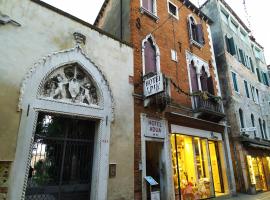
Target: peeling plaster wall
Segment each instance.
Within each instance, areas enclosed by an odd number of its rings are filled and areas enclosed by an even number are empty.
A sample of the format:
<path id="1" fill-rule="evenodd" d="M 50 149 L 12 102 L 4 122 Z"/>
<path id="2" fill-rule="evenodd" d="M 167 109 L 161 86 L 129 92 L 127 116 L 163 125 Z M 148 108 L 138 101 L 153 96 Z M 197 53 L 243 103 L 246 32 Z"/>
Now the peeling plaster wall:
<path id="1" fill-rule="evenodd" d="M 20 122 L 20 112 L 17 112 L 17 108 L 19 96 L 19 92 L 22 81 L 28 71 L 36 62 L 49 54 L 74 47 L 75 44 L 72 33 L 79 32 L 86 36 L 86 44 L 82 49 L 87 55 L 102 71 L 105 75 L 112 90 L 115 106 L 115 120 L 111 126 L 110 163 L 116 163 L 116 177 L 109 179 L 108 186 L 108 199 L 133 199 L 134 184 L 133 175 L 134 140 L 133 138 L 134 130 L 133 126 L 134 116 L 133 99 L 132 95 L 133 89 L 133 85 L 129 84 L 129 76 L 133 76 L 133 50 L 132 48 L 77 22 L 29 0 L 0 0 L 0 11 L 21 24 L 20 27 L 9 24 L 0 26 L 0 53 L 1 57 L 0 62 L 0 142 L 0 161 L 13 161 L 16 149 L 17 135 Z"/>

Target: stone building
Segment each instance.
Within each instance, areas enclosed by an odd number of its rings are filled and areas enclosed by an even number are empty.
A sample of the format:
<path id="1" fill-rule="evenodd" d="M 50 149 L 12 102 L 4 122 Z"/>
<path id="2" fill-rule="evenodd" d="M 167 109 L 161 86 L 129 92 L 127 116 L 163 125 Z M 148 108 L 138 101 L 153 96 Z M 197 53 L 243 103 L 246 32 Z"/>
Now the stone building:
<path id="1" fill-rule="evenodd" d="M 131 78 L 133 74 L 133 50 L 130 45 L 79 19 L 38 0 L 9 0 L 0 2 L 0 80 L 1 84 L 0 95 L 0 199 L 7 199 L 11 200 L 28 199 L 52 200 L 61 199 L 94 199 L 98 200 L 113 199 L 134 199 L 133 161 L 134 155 L 133 147 L 134 141 L 134 115 Z"/>
<path id="2" fill-rule="evenodd" d="M 103 5 L 95 22 L 96 26 L 118 37 L 131 43 L 134 49 L 134 142 L 134 187 L 135 199 L 148 199 L 155 196 L 161 199 L 184 199 L 189 198 L 200 199 L 230 195 L 235 192 L 235 185 L 226 122 L 222 102 L 220 97 L 221 93 L 212 43 L 210 25 L 214 22 L 189 1 L 179 0 L 127 0 L 123 1 L 115 0 L 106 0 Z"/>
<path id="3" fill-rule="evenodd" d="M 266 191 L 270 189 L 270 123 L 269 119 L 270 115 L 270 109 L 269 100 L 270 98 L 269 79 L 262 46 L 256 42 L 255 38 L 251 34 L 249 29 L 226 2 L 223 0 L 209 0 L 202 6 L 202 10 L 211 18 L 215 18 L 215 22 L 211 26 L 212 35 L 216 57 L 218 73 L 220 78 L 222 95 L 224 99 L 224 104 L 229 126 L 230 126 L 229 132 L 231 145 L 231 150 L 233 161 L 237 191 L 244 192 Z"/>

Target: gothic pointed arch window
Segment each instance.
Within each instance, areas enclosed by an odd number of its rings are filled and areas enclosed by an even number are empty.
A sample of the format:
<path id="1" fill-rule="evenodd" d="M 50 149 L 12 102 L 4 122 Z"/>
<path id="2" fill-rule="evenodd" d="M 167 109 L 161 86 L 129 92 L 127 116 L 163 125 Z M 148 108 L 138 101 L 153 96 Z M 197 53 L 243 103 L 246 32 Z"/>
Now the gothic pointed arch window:
<path id="1" fill-rule="evenodd" d="M 251 114 L 251 118 L 252 126 L 255 127 L 255 121 L 254 116 L 255 115 Z M 256 137 L 256 129 L 254 132 L 254 136 Z"/>
<path id="2" fill-rule="evenodd" d="M 205 42 L 204 39 L 203 27 L 201 23 L 197 23 L 195 19 L 191 14 L 188 18 L 189 34 L 191 43 L 194 43 L 199 45 L 200 46 L 204 45 Z"/>
<path id="3" fill-rule="evenodd" d="M 204 66 L 202 66 L 200 78 L 201 84 L 201 90 L 204 91 L 208 91 L 208 76 L 205 70 Z"/>
<path id="4" fill-rule="evenodd" d="M 159 49 L 155 42 L 153 37 L 150 35 L 144 39 L 142 43 L 142 49 L 143 67 L 143 74 L 145 75 L 153 73 L 155 74 L 155 73 L 159 72 L 160 69 L 159 64 L 160 63 L 159 58 Z"/>
<path id="5" fill-rule="evenodd" d="M 266 123 L 264 119 L 263 121 L 263 129 L 265 137 L 265 139 L 268 139 L 266 127 Z"/>
<path id="6" fill-rule="evenodd" d="M 258 120 L 259 122 L 260 130 L 262 138 L 265 139 L 264 133 L 262 125 L 262 121 L 260 117 Z"/>
<path id="7" fill-rule="evenodd" d="M 197 77 L 196 68 L 194 64 L 194 61 L 191 61 L 190 67 L 190 71 L 191 81 L 192 92 L 195 92 L 199 90 L 198 79 Z"/>

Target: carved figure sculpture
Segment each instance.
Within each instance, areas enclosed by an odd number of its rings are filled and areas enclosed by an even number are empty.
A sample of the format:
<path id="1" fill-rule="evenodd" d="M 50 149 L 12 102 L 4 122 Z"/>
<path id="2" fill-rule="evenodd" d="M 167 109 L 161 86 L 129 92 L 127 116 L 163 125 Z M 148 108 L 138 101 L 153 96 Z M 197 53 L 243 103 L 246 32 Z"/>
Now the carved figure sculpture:
<path id="1" fill-rule="evenodd" d="M 68 101 L 74 103 L 82 103 L 90 105 L 91 104 L 98 104 L 98 97 L 97 93 L 96 88 L 92 82 L 90 76 L 88 75 L 82 70 L 78 66 L 78 64 L 69 64 L 62 67 L 58 69 L 49 76 L 44 84 L 42 96 L 46 98 L 60 99 L 64 101 Z"/>

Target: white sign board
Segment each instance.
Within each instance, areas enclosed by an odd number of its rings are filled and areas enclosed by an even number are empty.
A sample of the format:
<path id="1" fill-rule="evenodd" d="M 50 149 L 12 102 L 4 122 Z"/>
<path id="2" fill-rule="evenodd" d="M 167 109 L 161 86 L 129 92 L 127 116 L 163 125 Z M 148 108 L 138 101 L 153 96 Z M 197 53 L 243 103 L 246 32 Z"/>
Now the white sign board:
<path id="1" fill-rule="evenodd" d="M 247 128 L 242 128 L 241 127 L 240 132 L 251 132 L 256 131 L 256 127 L 249 127 Z"/>
<path id="2" fill-rule="evenodd" d="M 145 97 L 149 97 L 150 96 L 164 91 L 163 76 L 161 73 L 156 75 L 155 75 L 145 80 L 144 81 L 143 85 L 144 89 L 144 95 Z"/>
<path id="3" fill-rule="evenodd" d="M 146 118 L 146 131 L 144 135 L 147 137 L 161 138 L 165 138 L 165 125 L 163 121 L 162 120 L 158 120 L 154 119 Z"/>
<path id="4" fill-rule="evenodd" d="M 157 183 L 153 178 L 154 177 L 149 176 L 146 176 L 145 179 L 148 183 L 152 186 L 158 185 L 158 181 Z"/>
<path id="5" fill-rule="evenodd" d="M 151 192 L 151 200 L 160 200 L 160 191 L 153 191 L 155 192 Z"/>

